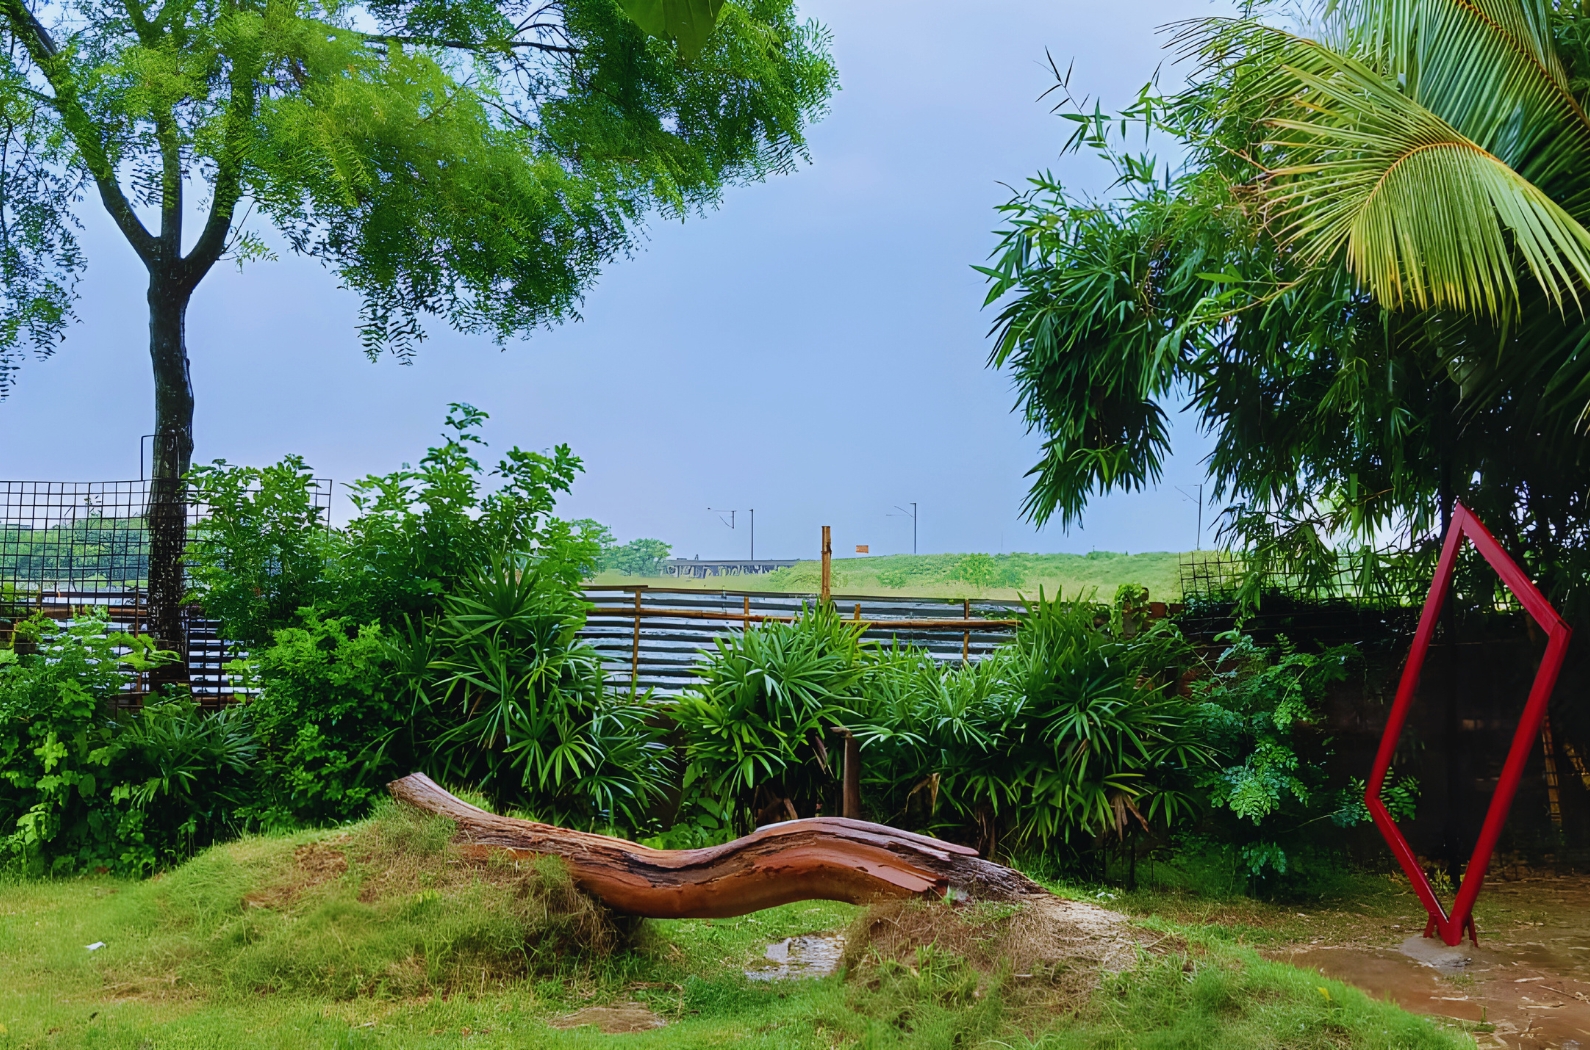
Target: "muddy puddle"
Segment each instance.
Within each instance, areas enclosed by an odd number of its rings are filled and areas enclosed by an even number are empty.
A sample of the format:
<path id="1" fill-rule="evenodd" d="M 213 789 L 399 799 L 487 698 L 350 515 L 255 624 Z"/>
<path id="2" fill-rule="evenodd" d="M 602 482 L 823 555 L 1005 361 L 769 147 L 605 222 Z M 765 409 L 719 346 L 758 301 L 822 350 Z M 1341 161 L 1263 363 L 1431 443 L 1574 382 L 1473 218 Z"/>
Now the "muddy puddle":
<path id="1" fill-rule="evenodd" d="M 787 938 L 769 945 L 765 951 L 765 958 L 744 972 L 750 980 L 767 981 L 790 979 L 824 977 L 836 973 L 844 948 L 844 940 L 841 934 L 810 934 Z"/>
<path id="2" fill-rule="evenodd" d="M 1479 946 L 1447 947 L 1437 939 L 1402 931 L 1382 944 L 1331 945 L 1318 943 L 1266 954 L 1353 985 L 1414 1012 L 1483 1023 L 1492 1030 L 1476 1032 L 1478 1046 L 1518 1050 L 1590 1048 L 1590 879 L 1539 879 L 1516 883 L 1488 883 L 1481 897 Z"/>

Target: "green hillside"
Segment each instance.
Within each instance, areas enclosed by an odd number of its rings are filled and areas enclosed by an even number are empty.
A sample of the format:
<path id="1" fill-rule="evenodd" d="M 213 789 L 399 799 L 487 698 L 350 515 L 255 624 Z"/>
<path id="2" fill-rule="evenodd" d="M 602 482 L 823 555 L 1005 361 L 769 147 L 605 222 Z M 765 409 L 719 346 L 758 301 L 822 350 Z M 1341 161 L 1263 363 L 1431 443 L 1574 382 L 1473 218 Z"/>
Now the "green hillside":
<path id="1" fill-rule="evenodd" d="M 1047 595 L 1095 592 L 1100 598 L 1109 599 L 1120 585 L 1130 583 L 1148 587 L 1152 601 L 1180 601 L 1179 552 L 1154 552 L 1131 555 L 1100 551 L 1087 554 L 948 554 L 834 558 L 833 593 L 1001 598 L 1035 596 L 1041 587 Z M 814 592 L 819 589 L 821 563 L 813 559 L 765 576 L 725 577 L 676 581 L 667 578 L 628 576 L 608 572 L 592 581 L 598 584 L 645 584 L 715 589 Z"/>

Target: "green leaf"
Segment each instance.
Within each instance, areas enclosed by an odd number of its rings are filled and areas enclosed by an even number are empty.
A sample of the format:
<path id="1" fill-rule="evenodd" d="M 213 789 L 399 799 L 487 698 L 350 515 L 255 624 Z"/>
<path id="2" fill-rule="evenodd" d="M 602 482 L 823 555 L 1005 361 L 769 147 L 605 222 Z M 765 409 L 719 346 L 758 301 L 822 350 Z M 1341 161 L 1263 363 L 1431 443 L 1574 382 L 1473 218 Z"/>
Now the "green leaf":
<path id="1" fill-rule="evenodd" d="M 682 56 L 687 59 L 694 59 L 702 51 L 715 26 L 725 0 L 619 0 L 621 8 L 648 36 L 675 41 Z"/>

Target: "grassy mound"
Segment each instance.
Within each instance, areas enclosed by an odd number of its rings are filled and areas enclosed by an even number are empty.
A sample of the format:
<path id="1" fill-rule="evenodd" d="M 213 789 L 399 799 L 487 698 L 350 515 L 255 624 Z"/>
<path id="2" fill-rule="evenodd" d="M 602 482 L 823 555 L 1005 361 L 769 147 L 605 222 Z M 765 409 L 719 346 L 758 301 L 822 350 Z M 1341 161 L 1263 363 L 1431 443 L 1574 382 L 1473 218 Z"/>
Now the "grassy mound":
<path id="1" fill-rule="evenodd" d="M 831 902 L 801 902 L 734 919 L 650 921 L 630 940 L 605 911 L 577 892 L 559 865 L 471 861 L 451 846 L 448 822 L 392 807 L 345 829 L 249 839 L 213 849 L 163 876 L 140 883 L 105 877 L 0 882 L 0 1048 L 212 1050 L 216 1047 L 267 1046 L 284 1050 L 541 1050 L 708 1050 L 832 1050 L 833 1046 L 941 1050 L 1144 1048 L 1454 1050 L 1473 1041 L 1311 972 L 1263 960 L 1222 926 L 1149 918 L 1130 921 L 1079 902 L 1056 902 L 1054 909 L 895 903 L 865 911 Z M 849 928 L 849 969 L 824 979 L 762 980 L 771 949 L 791 939 L 836 935 Z M 1249 902 L 1260 925 L 1286 920 L 1276 908 Z"/>
<path id="2" fill-rule="evenodd" d="M 453 844 L 451 821 L 388 804 L 371 819 L 340 832 L 252 838 L 211 850 L 178 870 L 121 891 L 108 917 L 105 978 L 119 994 L 146 995 L 158 990 L 240 994 L 283 993 L 324 998 L 399 997 L 500 988 L 563 964 L 605 957 L 622 941 L 611 913 L 575 889 L 557 858 L 518 863 L 504 854 L 483 862 L 466 859 Z"/>

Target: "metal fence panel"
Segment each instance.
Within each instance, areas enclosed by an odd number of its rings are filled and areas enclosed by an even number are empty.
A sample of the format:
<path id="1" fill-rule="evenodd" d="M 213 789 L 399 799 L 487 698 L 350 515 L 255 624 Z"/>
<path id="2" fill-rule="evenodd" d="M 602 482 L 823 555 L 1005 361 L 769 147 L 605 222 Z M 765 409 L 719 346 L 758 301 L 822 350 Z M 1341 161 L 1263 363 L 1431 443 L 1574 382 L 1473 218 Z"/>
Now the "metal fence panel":
<path id="1" fill-rule="evenodd" d="M 817 594 L 765 592 L 685 590 L 632 585 L 588 588 L 585 593 L 594 606 L 581 636 L 600 653 L 611 682 L 622 688 L 650 689 L 665 695 L 677 694 L 700 679 L 700 663 L 718 640 L 772 618 L 791 618 L 820 600 Z M 869 624 L 862 634 L 863 641 L 916 646 L 942 662 L 978 660 L 1010 638 L 1020 603 L 1008 601 L 877 596 L 834 595 L 831 600 L 842 616 Z"/>

